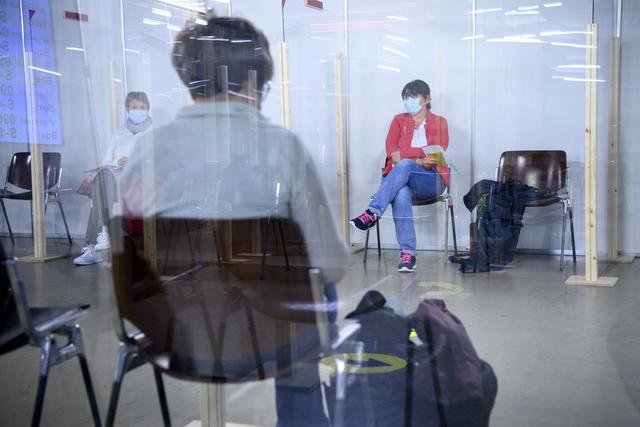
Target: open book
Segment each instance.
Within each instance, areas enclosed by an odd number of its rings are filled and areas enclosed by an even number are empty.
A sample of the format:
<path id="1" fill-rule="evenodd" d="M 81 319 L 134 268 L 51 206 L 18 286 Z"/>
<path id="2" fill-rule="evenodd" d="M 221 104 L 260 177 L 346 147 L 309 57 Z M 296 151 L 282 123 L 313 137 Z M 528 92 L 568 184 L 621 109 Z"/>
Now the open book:
<path id="1" fill-rule="evenodd" d="M 438 166 L 446 166 L 447 164 L 444 151 L 440 145 L 432 145 L 423 147 L 422 148 L 425 154 L 431 158 L 436 160 Z"/>

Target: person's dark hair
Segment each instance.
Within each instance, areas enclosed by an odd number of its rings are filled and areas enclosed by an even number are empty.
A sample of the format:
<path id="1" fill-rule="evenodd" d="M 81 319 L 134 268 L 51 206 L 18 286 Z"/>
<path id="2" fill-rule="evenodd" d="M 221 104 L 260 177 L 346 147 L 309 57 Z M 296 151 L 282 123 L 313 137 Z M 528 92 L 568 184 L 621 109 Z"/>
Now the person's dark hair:
<path id="1" fill-rule="evenodd" d="M 137 100 L 145 104 L 148 111 L 150 108 L 150 104 L 147 96 L 144 92 L 140 91 L 137 92 L 133 91 L 127 94 L 125 101 L 125 107 L 128 111 L 129 105 L 132 100 Z"/>
<path id="2" fill-rule="evenodd" d="M 406 84 L 402 90 L 401 95 L 403 99 L 407 97 L 415 97 L 420 95 L 425 98 L 430 95 L 430 89 L 429 85 L 425 82 L 421 80 L 417 79 L 410 82 Z M 430 102 L 426 106 L 428 110 L 432 107 Z"/>
<path id="3" fill-rule="evenodd" d="M 430 88 L 427 83 L 421 80 L 413 80 L 405 85 L 403 89 L 401 94 L 402 98 L 406 98 L 407 96 L 411 97 L 415 97 L 419 95 L 426 97 L 430 95 Z"/>
<path id="4" fill-rule="evenodd" d="M 189 89 L 193 99 L 205 99 L 226 91 L 238 91 L 246 86 L 250 69 L 256 71 L 256 88 L 259 92 L 273 78 L 273 61 L 269 51 L 269 43 L 263 32 L 246 19 L 235 17 L 216 17 L 211 11 L 205 15 L 201 14 L 195 22 L 188 22 L 183 30 L 176 37 L 172 54 L 172 63 L 182 81 Z M 220 66 L 227 66 L 228 87 L 224 89 L 218 71 Z"/>

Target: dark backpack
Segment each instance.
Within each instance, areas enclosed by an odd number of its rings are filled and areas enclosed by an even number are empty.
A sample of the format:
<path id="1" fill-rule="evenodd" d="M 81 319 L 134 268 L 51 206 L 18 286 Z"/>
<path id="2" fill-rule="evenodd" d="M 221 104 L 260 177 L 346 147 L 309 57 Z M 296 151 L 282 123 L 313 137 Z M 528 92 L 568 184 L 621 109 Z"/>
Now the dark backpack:
<path id="1" fill-rule="evenodd" d="M 360 362 L 365 369 L 347 374 L 342 397 L 334 375 L 329 383 L 324 384 L 330 415 L 334 424 L 347 427 L 381 426 L 388 427 L 414 426 L 463 427 L 486 427 L 496 391 L 495 376 L 489 365 L 479 359 L 461 322 L 446 310 L 442 301 L 424 300 L 411 316 L 401 316 L 385 305 L 386 301 L 378 291 L 369 291 L 355 310 L 346 317 L 358 321 L 361 327 L 351 339 L 352 344 L 347 351 L 351 353 L 354 342 L 359 342 L 364 356 Z M 430 344 L 414 343 L 408 336 L 414 327 L 422 342 Z M 346 357 L 346 363 L 359 363 Z"/>

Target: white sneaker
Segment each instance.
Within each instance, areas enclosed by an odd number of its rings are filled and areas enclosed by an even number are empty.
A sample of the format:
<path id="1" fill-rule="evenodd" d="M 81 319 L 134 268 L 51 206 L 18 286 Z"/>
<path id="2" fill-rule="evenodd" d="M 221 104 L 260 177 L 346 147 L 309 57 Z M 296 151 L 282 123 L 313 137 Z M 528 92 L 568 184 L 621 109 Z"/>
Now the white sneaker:
<path id="1" fill-rule="evenodd" d="M 107 231 L 103 231 L 98 233 L 96 241 L 95 250 L 98 251 L 108 250 L 110 247 L 110 243 L 109 236 Z"/>
<path id="2" fill-rule="evenodd" d="M 95 251 L 93 245 L 88 245 L 90 246 L 85 246 L 82 250 L 82 254 L 74 259 L 74 265 L 89 265 L 102 262 L 103 260 L 102 256 Z"/>

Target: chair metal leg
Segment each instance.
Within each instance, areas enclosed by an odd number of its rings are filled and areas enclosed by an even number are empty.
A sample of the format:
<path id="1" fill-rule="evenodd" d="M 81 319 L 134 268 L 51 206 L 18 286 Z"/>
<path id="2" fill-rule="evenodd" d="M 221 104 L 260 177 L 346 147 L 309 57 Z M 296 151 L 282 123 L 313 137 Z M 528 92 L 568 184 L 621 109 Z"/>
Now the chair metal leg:
<path id="1" fill-rule="evenodd" d="M 118 351 L 116 359 L 116 364 L 114 372 L 114 377 L 107 415 L 105 426 L 108 427 L 112 427 L 114 424 L 116 412 L 122 382 L 126 371 L 126 367 L 130 354 L 125 344 L 121 342 L 118 347 Z"/>
<path id="2" fill-rule="evenodd" d="M 70 245 L 72 245 L 72 238 L 71 238 L 65 213 L 64 212 L 62 205 L 60 201 L 56 199 L 57 200 L 55 200 L 59 207 L 65 228 L 69 244 Z"/>
<path id="3" fill-rule="evenodd" d="M 162 414 L 164 426 L 167 427 L 171 427 L 170 415 L 169 413 L 167 401 L 161 372 L 158 368 L 154 366 L 154 375 Z"/>
<path id="4" fill-rule="evenodd" d="M 195 266 L 196 263 L 194 249 L 193 251 L 193 246 L 191 238 L 190 231 L 187 218 L 186 220 L 185 218 L 184 223 L 185 229 L 187 237 L 187 242 L 189 247 L 192 266 Z"/>
<path id="5" fill-rule="evenodd" d="M 72 339 L 71 339 L 76 348 L 84 383 L 89 401 L 95 427 L 101 427 L 101 422 L 95 394 L 88 366 L 84 352 L 84 348 L 81 330 L 79 325 L 73 325 Z"/>
<path id="6" fill-rule="evenodd" d="M 39 381 L 38 386 L 32 419 L 31 426 L 35 427 L 39 426 L 45 394 L 45 393 L 52 354 L 52 348 L 54 343 L 52 338 L 47 337 L 44 340 L 41 347 L 40 368 L 39 373 Z"/>
<path id="7" fill-rule="evenodd" d="M 282 223 L 280 220 L 276 220 L 281 242 L 282 242 L 283 249 L 283 253 L 285 258 L 286 267 L 287 271 L 290 271 L 290 267 L 289 262 L 287 250 L 287 243 L 285 237 L 283 228 Z M 275 221 L 274 224 L 275 226 Z"/>
<path id="8" fill-rule="evenodd" d="M 560 270 L 563 271 L 564 269 L 564 252 L 565 246 L 566 226 L 567 212 L 567 208 L 566 204 L 563 203 L 563 218 L 562 222 L 561 243 L 561 251 Z"/>
<path id="9" fill-rule="evenodd" d="M 220 265 L 222 262 L 222 257 L 220 249 L 221 245 L 219 239 L 217 231 L 217 226 L 215 221 L 211 221 L 212 229 L 212 234 L 214 242 L 216 253 L 217 260 Z"/>
<path id="10" fill-rule="evenodd" d="M 364 254 L 363 263 L 366 264 L 368 251 L 368 247 L 370 232 L 370 230 L 367 230 L 366 232 L 364 250 Z"/>
<path id="11" fill-rule="evenodd" d="M 13 245 L 14 243 L 15 245 L 15 241 L 11 226 L 9 221 L 4 202 L 1 198 L 0 202 L 4 216 L 10 236 Z"/>
<path id="12" fill-rule="evenodd" d="M 268 244 L 269 228 L 271 220 L 272 219 L 268 218 L 266 226 L 264 228 L 264 232 L 262 245 L 263 251 L 261 263 L 261 274 L 260 278 L 262 279 L 264 274 L 264 268 L 266 263 L 266 259 L 268 248 Z"/>
<path id="13" fill-rule="evenodd" d="M 576 252 L 575 237 L 574 230 L 573 213 L 572 208 L 570 205 L 569 208 L 570 230 L 571 234 L 572 250 L 573 260 L 573 264 L 575 265 L 577 261 L 576 256 Z"/>
<path id="14" fill-rule="evenodd" d="M 377 221 L 376 226 L 377 243 L 378 257 L 381 257 L 381 243 L 380 234 L 379 221 L 378 223 Z"/>
<path id="15" fill-rule="evenodd" d="M 33 213 L 33 202 L 34 201 L 30 200 L 30 218 L 31 230 L 31 234 L 32 240 L 34 237 L 34 232 Z"/>
<path id="16" fill-rule="evenodd" d="M 453 237 L 454 253 L 455 256 L 458 256 L 457 238 L 455 222 L 454 209 L 453 204 L 450 200 L 449 205 L 449 211 L 451 218 L 452 233 Z"/>
<path id="17" fill-rule="evenodd" d="M 447 264 L 448 262 L 448 239 L 449 235 L 448 226 L 449 223 L 448 218 L 448 199 L 445 199 L 444 204 L 444 251 L 443 264 Z"/>
<path id="18" fill-rule="evenodd" d="M 95 394 L 90 375 L 86 359 L 84 355 L 78 355 L 78 357 L 83 377 L 83 379 L 87 393 L 94 423 L 96 427 L 101 427 L 101 422 Z"/>
<path id="19" fill-rule="evenodd" d="M 257 332 L 255 326 L 255 322 L 251 308 L 247 305 L 245 308 L 247 316 L 247 320 L 249 328 L 251 339 L 252 347 L 254 354 L 254 359 L 255 359 L 259 377 L 259 379 L 265 379 L 266 375 L 264 369 L 264 365 L 259 347 L 259 344 L 257 336 Z"/>
<path id="20" fill-rule="evenodd" d="M 163 223 L 163 233 L 166 240 L 166 248 L 163 267 L 162 272 L 166 274 L 169 258 L 171 247 L 171 243 L 173 236 L 174 224 L 172 221 L 169 225 L 169 231 L 167 232 L 166 228 L 166 224 Z"/>

